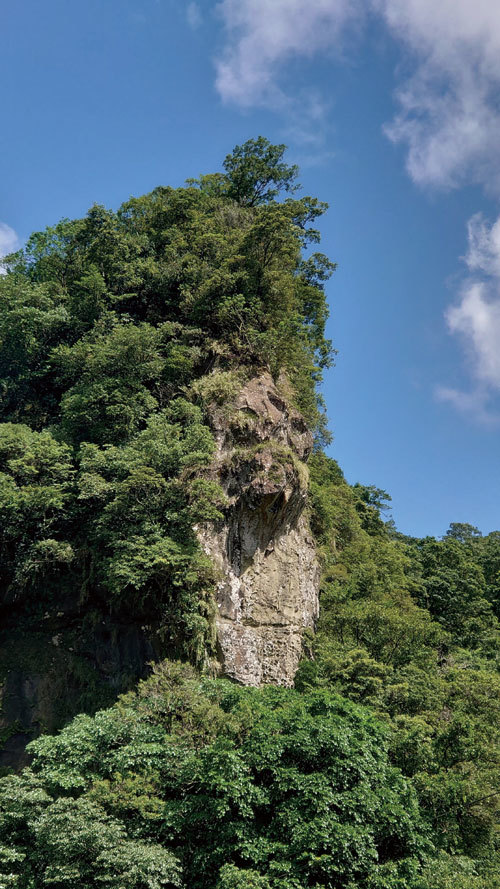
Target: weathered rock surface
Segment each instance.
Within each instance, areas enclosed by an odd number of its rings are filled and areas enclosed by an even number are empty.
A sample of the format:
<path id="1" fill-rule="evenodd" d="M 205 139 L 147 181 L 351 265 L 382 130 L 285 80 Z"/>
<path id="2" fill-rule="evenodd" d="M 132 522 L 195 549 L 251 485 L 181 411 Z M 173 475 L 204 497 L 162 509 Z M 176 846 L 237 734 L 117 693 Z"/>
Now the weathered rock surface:
<path id="1" fill-rule="evenodd" d="M 312 448 L 312 437 L 301 415 L 289 407 L 268 373 L 263 373 L 245 384 L 232 406 L 211 409 L 211 421 L 217 444 L 217 454 L 212 469 L 229 498 L 225 520 L 219 527 L 209 526 L 197 529 L 201 543 L 220 573 L 217 595 L 217 633 L 220 664 L 224 674 L 244 684 L 257 686 L 265 682 L 291 686 L 301 653 L 304 630 L 314 625 L 318 610 L 319 571 L 312 537 L 304 510 L 307 494 L 307 468 L 305 462 Z"/>

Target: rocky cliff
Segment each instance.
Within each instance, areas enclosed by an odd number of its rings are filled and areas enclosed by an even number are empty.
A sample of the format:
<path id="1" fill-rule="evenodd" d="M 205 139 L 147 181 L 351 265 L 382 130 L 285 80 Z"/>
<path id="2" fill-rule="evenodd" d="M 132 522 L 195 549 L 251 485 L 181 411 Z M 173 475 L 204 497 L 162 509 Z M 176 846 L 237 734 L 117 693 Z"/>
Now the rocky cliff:
<path id="1" fill-rule="evenodd" d="M 308 472 L 306 462 L 312 447 L 312 437 L 301 415 L 290 406 L 266 371 L 239 386 L 237 394 L 207 407 L 217 452 L 208 473 L 220 484 L 228 497 L 223 522 L 196 528 L 202 546 L 216 567 L 219 579 L 216 596 L 217 666 L 219 672 L 241 683 L 256 686 L 267 683 L 291 686 L 301 654 L 304 629 L 313 627 L 318 611 L 318 565 L 306 514 Z M 47 612 L 39 624 L 13 613 L 0 632 L 0 766 L 15 767 L 25 762 L 24 745 L 41 731 L 53 732 L 80 710 L 90 712 L 107 704 L 146 673 L 148 663 L 170 653 L 164 651 L 154 628 L 114 620 L 110 614 L 95 620 L 77 600 L 67 602 L 59 613 Z"/>
<path id="2" fill-rule="evenodd" d="M 220 577 L 217 590 L 217 628 L 218 654 L 223 674 L 244 684 L 257 686 L 265 682 L 291 686 L 301 654 L 304 629 L 313 627 L 317 615 L 319 572 L 314 545 L 305 512 L 308 475 L 306 461 L 312 447 L 312 437 L 301 415 L 289 407 L 269 374 L 264 372 L 246 383 L 231 405 L 211 406 L 211 424 L 218 446 L 212 470 L 229 498 L 225 519 L 219 526 L 207 526 L 197 529 L 202 546 L 218 569 Z"/>

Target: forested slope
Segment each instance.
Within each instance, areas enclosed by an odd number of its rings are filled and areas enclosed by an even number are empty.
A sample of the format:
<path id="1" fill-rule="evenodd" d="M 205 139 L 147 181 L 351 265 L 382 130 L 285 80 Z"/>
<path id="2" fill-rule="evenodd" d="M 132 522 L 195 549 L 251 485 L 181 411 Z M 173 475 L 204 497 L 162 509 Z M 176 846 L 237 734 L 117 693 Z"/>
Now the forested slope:
<path id="1" fill-rule="evenodd" d="M 74 713 L 107 703 L 143 673 L 146 662 L 167 654 L 186 657 L 200 666 L 214 658 L 214 568 L 199 543 L 193 526 L 220 518 L 227 499 L 218 481 L 207 472 L 216 448 L 206 409 L 212 403 L 227 405 L 246 381 L 263 369 L 287 372 L 287 393 L 320 437 L 325 423 L 314 385 L 332 352 L 323 335 L 327 309 L 322 286 L 333 266 L 321 253 L 302 254 L 303 247 L 319 239 L 312 225 L 326 207 L 313 198 L 294 198 L 296 170 L 282 162 L 284 148 L 259 139 L 239 148 L 225 160 L 226 173 L 205 176 L 183 188 L 160 187 L 144 197 L 128 200 L 116 213 L 95 205 L 82 220 L 66 220 L 30 238 L 24 250 L 9 259 L 9 273 L 1 278 L 0 375 L 2 386 L 0 441 L 0 597 L 5 629 L 0 656 L 0 678 L 7 683 L 4 701 L 8 765 L 36 727 L 53 730 Z M 248 412 L 238 411 L 231 420 L 235 435 L 249 426 Z"/>
<path id="2" fill-rule="evenodd" d="M 127 887 L 193 886 L 202 889 L 314 889 L 493 889 L 500 886 L 498 823 L 500 799 L 500 682 L 498 670 L 500 599 L 500 531 L 483 537 L 471 525 L 453 524 L 441 540 L 405 538 L 384 518 L 390 497 L 373 486 L 347 484 L 337 464 L 320 450 L 327 434 L 317 384 L 333 353 L 323 334 L 327 311 L 322 285 L 334 267 L 323 255 L 303 250 L 319 236 L 310 226 L 326 207 L 294 192 L 297 171 L 283 162 L 283 148 L 259 139 L 237 148 L 225 161 L 224 172 L 128 201 L 116 213 L 94 206 L 86 217 L 34 234 L 23 251 L 11 257 L 0 280 L 2 411 L 0 429 L 1 594 L 5 628 L 3 666 L 6 682 L 22 658 L 38 662 L 49 701 L 61 691 L 61 671 L 73 670 L 68 703 L 52 719 L 60 725 L 74 712 L 85 711 L 55 736 L 44 734 L 30 744 L 31 766 L 0 781 L 0 887 Z M 200 544 L 195 528 L 219 522 L 227 509 L 227 495 L 210 471 L 216 444 L 208 406 L 215 401 L 222 412 L 247 379 L 269 371 L 294 410 L 301 410 L 317 440 L 301 482 L 308 487 L 307 513 L 321 566 L 320 615 L 316 631 L 307 633 L 294 688 L 245 688 L 215 676 L 217 657 L 214 617 L 217 571 Z M 132 640 L 126 676 L 114 664 L 107 679 L 98 658 L 101 642 L 110 658 L 116 650 L 102 635 L 114 630 Z M 91 715 L 134 680 L 154 657 L 154 673 L 106 709 Z M 20 728 L 4 717 L 6 740 Z M 245 429 L 250 419 L 240 411 L 234 422 Z M 280 464 L 294 462 L 281 445 Z"/>

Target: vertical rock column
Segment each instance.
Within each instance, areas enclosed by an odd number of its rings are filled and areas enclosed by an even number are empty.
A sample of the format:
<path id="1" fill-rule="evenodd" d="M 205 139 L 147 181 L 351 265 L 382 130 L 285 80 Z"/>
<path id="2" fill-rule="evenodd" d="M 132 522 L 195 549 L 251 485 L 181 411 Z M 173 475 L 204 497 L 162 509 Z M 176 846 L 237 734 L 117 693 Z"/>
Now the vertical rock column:
<path id="1" fill-rule="evenodd" d="M 304 629 L 313 627 L 318 613 L 319 570 L 313 540 L 304 510 L 307 496 L 307 468 L 305 463 L 312 446 L 312 437 L 301 415 L 287 406 L 267 372 L 246 383 L 233 406 L 211 410 L 212 425 L 217 442 L 217 455 L 212 468 L 228 497 L 225 521 L 217 527 L 209 526 L 198 529 L 201 544 L 221 574 L 217 595 L 217 640 L 222 673 L 244 684 L 256 686 L 266 683 L 291 686 L 301 654 Z"/>

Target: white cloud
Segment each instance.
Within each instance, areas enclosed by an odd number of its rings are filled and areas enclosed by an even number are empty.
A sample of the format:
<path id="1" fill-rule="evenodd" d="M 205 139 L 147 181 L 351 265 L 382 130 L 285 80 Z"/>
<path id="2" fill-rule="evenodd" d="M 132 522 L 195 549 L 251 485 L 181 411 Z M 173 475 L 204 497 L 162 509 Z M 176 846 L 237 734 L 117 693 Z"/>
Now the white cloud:
<path id="1" fill-rule="evenodd" d="M 202 15 L 200 7 L 198 3 L 194 2 L 190 2 L 187 7 L 186 11 L 186 15 L 187 21 L 189 26 L 194 30 L 201 26 L 202 22 Z"/>
<path id="2" fill-rule="evenodd" d="M 292 59 L 341 50 L 347 27 L 358 22 L 368 13 L 377 15 L 404 49 L 411 72 L 395 91 L 400 110 L 385 130 L 391 139 L 407 146 L 407 169 L 416 183 L 440 187 L 451 187 L 466 181 L 481 183 L 493 192 L 500 193 L 500 166 L 498 148 L 500 140 L 500 3 L 496 0 L 271 0 L 222 0 L 217 6 L 226 27 L 226 47 L 217 62 L 216 86 L 223 100 L 245 107 L 260 105 L 288 111 L 292 103 L 282 85 L 282 68 Z"/>
<path id="3" fill-rule="evenodd" d="M 486 274 L 500 279 L 500 217 L 490 226 L 484 219 L 483 214 L 477 213 L 468 222 L 468 250 L 465 258 L 468 268 L 472 271 L 482 272 Z"/>
<path id="4" fill-rule="evenodd" d="M 500 415 L 491 409 L 490 402 L 490 394 L 479 387 L 470 392 L 466 392 L 449 387 L 439 386 L 435 389 L 436 400 L 450 404 L 459 412 L 484 425 L 497 425 L 500 421 Z"/>
<path id="5" fill-rule="evenodd" d="M 17 249 L 19 245 L 19 240 L 15 231 L 9 226 L 6 223 L 0 222 L 0 257 L 4 256 Z"/>
<path id="6" fill-rule="evenodd" d="M 319 92 L 310 103 L 304 92 L 294 100 L 283 87 L 285 68 L 292 61 L 345 50 L 347 31 L 368 16 L 376 16 L 403 50 L 402 62 L 396 73 L 396 115 L 384 129 L 390 139 L 405 146 L 407 171 L 416 184 L 446 189 L 466 183 L 476 183 L 500 197 L 500 0 L 221 0 L 217 6 L 225 24 L 226 46 L 217 63 L 216 85 L 222 99 L 245 108 L 261 105 L 285 113 L 293 140 L 314 146 L 324 137 L 327 106 Z M 468 249 L 465 259 L 470 275 L 459 293 L 458 302 L 445 312 L 449 333 L 462 339 L 469 362 L 473 382 L 470 392 L 447 386 L 436 387 L 436 397 L 482 423 L 500 422 L 500 416 L 492 406 L 500 391 L 500 218 L 490 226 L 479 213 L 468 222 Z"/>
<path id="7" fill-rule="evenodd" d="M 6 223 L 0 222 L 0 274 L 6 274 L 1 264 L 1 258 L 16 250 L 20 245 L 18 237 L 15 231 L 9 226 Z"/>
<path id="8" fill-rule="evenodd" d="M 480 214 L 476 214 L 468 222 L 468 250 L 464 258 L 471 275 L 462 288 L 458 302 L 447 309 L 445 316 L 450 333 L 460 337 L 466 349 L 475 385 L 474 391 L 467 393 L 453 388 L 439 387 L 436 393 L 440 400 L 447 401 L 463 412 L 471 414 L 481 421 L 498 420 L 498 415 L 492 415 L 489 406 L 492 398 L 500 392 L 500 217 L 490 226 Z"/>
<path id="9" fill-rule="evenodd" d="M 420 184 L 447 187 L 470 181 L 481 183 L 492 191 L 500 192 L 500 166 L 498 152 L 500 133 L 500 110 L 498 100 L 500 85 L 500 4 L 496 0 L 376 0 L 371 0 L 395 37 L 410 50 L 415 71 L 397 92 L 400 112 L 386 131 L 393 140 L 405 143 L 408 149 L 407 166 L 411 177 Z"/>
<path id="10" fill-rule="evenodd" d="M 474 376 L 480 381 L 488 386 L 500 390 L 500 289 L 498 281 L 491 285 L 478 281 L 471 281 L 464 289 L 459 304 L 448 309 L 446 313 L 446 319 L 450 332 L 461 336 L 471 357 Z"/>
<path id="11" fill-rule="evenodd" d="M 223 19 L 227 35 L 227 45 L 221 58 L 216 61 L 216 86 L 223 100 L 236 103 L 243 107 L 262 105 L 275 108 L 290 107 L 290 98 L 279 84 L 281 66 L 295 56 L 310 57 L 338 46 L 342 34 L 347 24 L 356 20 L 362 5 L 355 0 L 267 0 L 223 0 L 218 5 L 218 10 Z"/>

